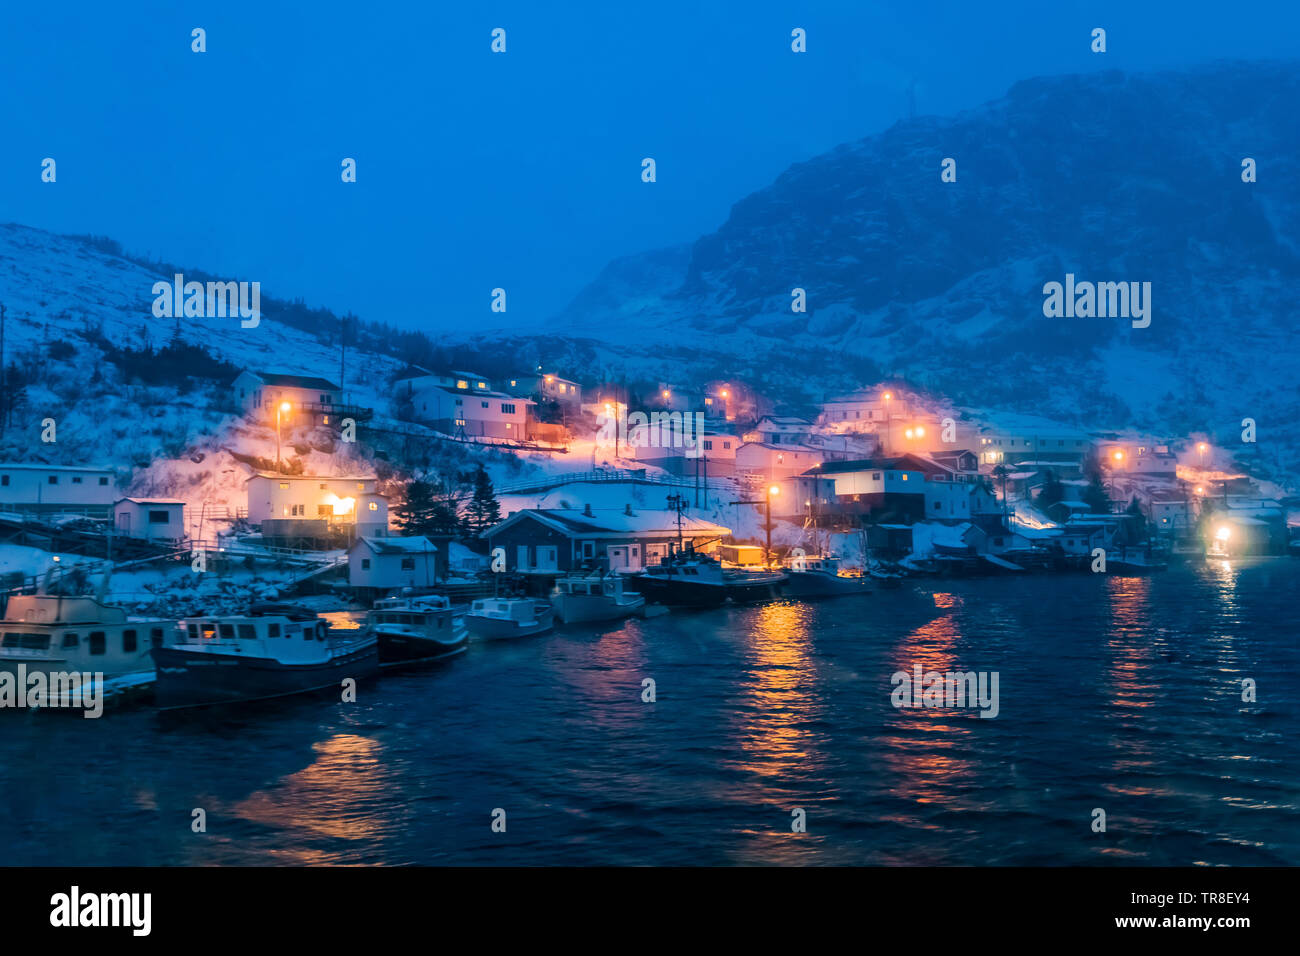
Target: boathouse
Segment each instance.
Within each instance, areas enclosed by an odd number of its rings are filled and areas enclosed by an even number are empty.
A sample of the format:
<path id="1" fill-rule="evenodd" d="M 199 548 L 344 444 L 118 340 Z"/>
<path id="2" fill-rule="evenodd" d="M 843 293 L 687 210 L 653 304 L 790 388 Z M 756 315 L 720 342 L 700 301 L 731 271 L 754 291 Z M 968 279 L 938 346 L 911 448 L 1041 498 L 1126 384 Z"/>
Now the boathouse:
<path id="1" fill-rule="evenodd" d="M 527 509 L 516 512 L 481 534 L 492 550 L 503 549 L 507 571 L 522 573 L 557 573 L 607 562 L 610 570 L 635 572 L 666 559 L 679 545 L 679 513 L 669 510 L 592 510 L 589 506 L 582 511 L 567 509 Z M 728 528 L 685 514 L 680 515 L 680 543 L 702 552 L 713 552 L 721 539 L 731 534 Z"/>

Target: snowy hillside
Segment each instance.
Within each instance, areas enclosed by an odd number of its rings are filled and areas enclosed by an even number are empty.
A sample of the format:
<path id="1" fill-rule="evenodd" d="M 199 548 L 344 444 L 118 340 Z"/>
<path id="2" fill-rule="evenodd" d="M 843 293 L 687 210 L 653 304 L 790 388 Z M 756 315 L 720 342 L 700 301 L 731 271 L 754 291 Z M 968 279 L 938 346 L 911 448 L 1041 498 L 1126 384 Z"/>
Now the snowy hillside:
<path id="1" fill-rule="evenodd" d="M 340 380 L 338 327 L 302 328 L 283 320 L 280 306 L 263 293 L 263 316 L 256 328 L 242 328 L 239 318 L 154 318 L 154 283 L 173 278 L 104 249 L 102 244 L 12 224 L 0 226 L 0 304 L 5 305 L 4 354 L 10 384 L 22 382 L 21 395 L 0 438 L 0 461 L 106 466 L 117 470 L 119 487 L 132 494 L 183 499 L 191 525 L 204 515 L 245 506 L 244 482 L 256 467 L 267 467 L 276 455 L 275 430 L 239 417 L 230 386 L 239 369 L 280 371 Z M 383 435 L 364 433 L 358 444 L 344 444 L 326 431 L 283 430 L 283 458 L 308 474 L 390 473 L 440 466 L 455 471 L 483 462 L 498 482 L 553 465 L 543 456 L 523 456 L 417 440 L 385 442 Z M 406 363 L 394 356 L 355 346 L 348 348 L 343 385 L 347 402 L 376 409 L 375 425 L 388 425 L 390 380 Z M 138 350 L 164 347 L 175 336 L 210 353 L 203 368 L 170 369 L 199 375 L 179 382 L 146 381 L 150 353 Z M 55 442 L 42 441 L 47 419 L 53 419 Z M 401 425 L 407 432 L 421 433 L 419 426 Z"/>
<path id="2" fill-rule="evenodd" d="M 1244 450 L 1262 472 L 1300 474 L 1300 437 L 1289 425 L 1300 416 L 1293 289 L 1300 278 L 1300 182 L 1289 171 L 1300 144 L 1293 108 L 1300 99 L 1300 65 L 1218 64 L 1194 71 L 1135 76 L 1113 73 L 1031 80 L 1015 85 L 1003 99 L 952 118 L 917 118 L 789 169 L 769 187 L 736 203 L 727 222 L 688 250 L 670 249 L 615 261 L 557 318 L 558 329 L 577 336 L 616 335 L 630 361 L 657 368 L 665 349 L 737 357 L 734 374 L 814 397 L 862 382 L 872 364 L 966 405 L 1042 414 L 1090 428 L 1131 428 L 1178 437 L 1203 428 L 1226 445 L 1240 445 L 1240 419 L 1257 419 L 1261 444 Z M 1082 280 L 1151 282 L 1153 309 L 1148 329 L 1117 318 L 1044 318 L 1043 285 L 1068 273 Z M 791 313 L 793 288 L 807 290 L 807 313 Z M 957 160 L 957 182 L 940 181 L 944 157 Z M 1244 157 L 1257 161 L 1259 182 L 1242 182 Z"/>

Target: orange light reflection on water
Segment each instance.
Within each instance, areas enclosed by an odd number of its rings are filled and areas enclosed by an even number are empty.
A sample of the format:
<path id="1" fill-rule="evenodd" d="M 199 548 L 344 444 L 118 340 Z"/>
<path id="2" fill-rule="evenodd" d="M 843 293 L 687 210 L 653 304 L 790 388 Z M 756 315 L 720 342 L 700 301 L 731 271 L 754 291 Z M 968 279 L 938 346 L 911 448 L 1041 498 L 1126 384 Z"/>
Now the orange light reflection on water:
<path id="1" fill-rule="evenodd" d="M 968 809 L 969 797 L 955 791 L 972 768 L 971 761 L 948 751 L 964 749 L 972 732 L 965 719 L 954 720 L 957 711 L 940 708 L 898 708 L 889 724 L 891 731 L 880 738 L 880 758 L 883 762 L 882 776 L 891 782 L 890 795 L 919 804 L 934 804 L 953 809 Z M 962 603 L 960 597 L 944 593 L 934 593 L 935 607 L 949 611 L 909 632 L 898 645 L 893 655 L 893 672 L 904 671 L 911 677 L 917 664 L 924 673 L 958 671 L 955 647 L 961 635 L 956 612 Z M 894 820 L 907 825 L 935 829 L 935 825 L 917 817 L 908 815 Z M 893 683 L 886 683 L 879 692 L 887 695 L 895 689 Z"/>

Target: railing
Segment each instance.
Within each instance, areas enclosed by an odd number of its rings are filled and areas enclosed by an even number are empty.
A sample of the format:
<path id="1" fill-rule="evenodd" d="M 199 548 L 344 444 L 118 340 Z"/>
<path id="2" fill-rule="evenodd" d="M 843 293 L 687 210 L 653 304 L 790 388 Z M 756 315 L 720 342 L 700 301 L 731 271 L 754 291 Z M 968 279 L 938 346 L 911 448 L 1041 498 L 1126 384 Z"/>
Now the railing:
<path id="1" fill-rule="evenodd" d="M 547 490 L 568 484 L 605 482 L 610 483 L 633 483 L 692 488 L 696 486 L 696 479 L 692 477 L 662 476 L 648 474 L 645 469 L 631 470 L 598 469 L 594 471 L 565 473 L 535 480 L 497 487 L 496 494 L 522 494 Z M 707 483 L 702 476 L 700 480 L 702 485 Z"/>
<path id="2" fill-rule="evenodd" d="M 368 420 L 373 417 L 375 411 L 371 408 L 347 404 L 321 403 L 299 403 L 296 407 L 305 411 L 333 415 L 341 417 L 351 417 L 357 420 Z"/>

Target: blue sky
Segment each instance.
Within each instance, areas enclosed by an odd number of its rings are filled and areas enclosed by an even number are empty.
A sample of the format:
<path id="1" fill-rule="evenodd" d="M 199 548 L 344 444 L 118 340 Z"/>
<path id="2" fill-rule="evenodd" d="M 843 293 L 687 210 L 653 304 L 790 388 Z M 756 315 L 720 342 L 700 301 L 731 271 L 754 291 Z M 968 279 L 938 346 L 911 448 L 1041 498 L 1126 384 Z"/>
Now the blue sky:
<path id="1" fill-rule="evenodd" d="M 487 3 L 386 5 L 223 1 L 214 3 L 8 4 L 0 14 L 0 218 L 60 232 L 111 235 L 130 250 L 263 284 L 265 292 L 433 332 L 534 324 L 556 313 L 611 257 L 692 240 L 723 222 L 732 204 L 797 162 L 886 128 L 907 113 L 910 88 L 918 113 L 949 114 L 999 96 L 1016 80 L 1043 74 L 1180 67 L 1218 58 L 1300 57 L 1300 4 L 1262 3 L 1237 8 L 1195 3 L 970 2 L 799 2 Z M 1088 35 L 1095 25 L 1108 29 L 1108 53 L 1091 54 Z M 490 291 L 499 285 L 508 291 L 508 314 L 489 312 Z M 338 172 L 345 155 L 358 161 L 358 183 L 343 185 Z M 58 183 L 40 183 L 40 162 L 46 155 L 58 160 Z M 808 53 L 790 53 L 790 30 L 807 29 Z M 507 54 L 489 52 L 492 28 L 507 29 Z M 190 30 L 206 28 L 208 52 L 190 52 Z M 656 158 L 659 182 L 641 183 L 640 162 Z"/>

